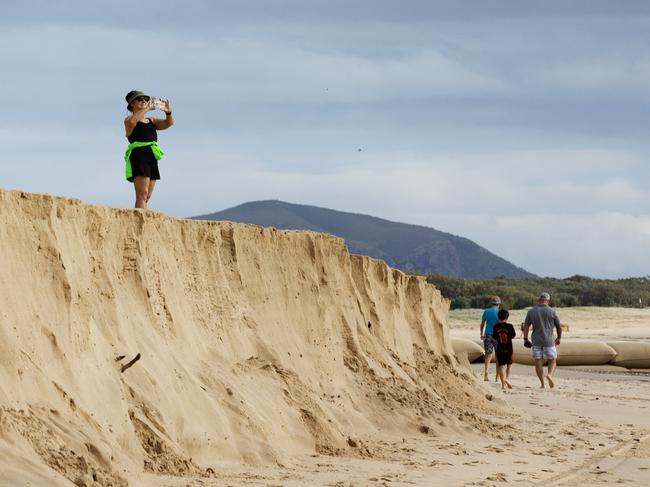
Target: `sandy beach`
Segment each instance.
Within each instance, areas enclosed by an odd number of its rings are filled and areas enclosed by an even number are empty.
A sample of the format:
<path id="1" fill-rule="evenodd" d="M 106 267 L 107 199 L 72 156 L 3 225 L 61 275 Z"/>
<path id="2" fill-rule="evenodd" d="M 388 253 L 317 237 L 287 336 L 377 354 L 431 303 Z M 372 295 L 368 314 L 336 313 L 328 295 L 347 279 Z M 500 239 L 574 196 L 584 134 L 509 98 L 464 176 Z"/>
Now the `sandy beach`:
<path id="1" fill-rule="evenodd" d="M 497 383 L 478 381 L 483 366 L 456 359 L 450 339 L 478 336 L 479 310 L 448 313 L 448 302 L 423 279 L 390 268 L 382 261 L 350 254 L 341 239 L 318 233 L 285 231 L 230 223 L 179 220 L 155 213 L 86 205 L 77 200 L 0 190 L 0 354 L 0 487 L 21 487 L 356 486 L 582 485 L 613 484 L 646 486 L 650 481 L 650 373 L 610 366 L 558 368 L 555 389 L 540 390 L 532 367 L 515 365 L 512 378 L 514 388 L 504 392 Z M 568 328 L 566 338 L 643 339 L 650 310 L 570 309 L 559 311 Z"/>
<path id="2" fill-rule="evenodd" d="M 152 477 L 143 480 L 146 485 L 175 486 L 331 486 L 342 487 L 365 486 L 442 486 L 551 485 L 581 487 L 600 485 L 647 486 L 650 480 L 650 372 L 631 372 L 614 367 L 560 367 L 556 372 L 557 388 L 540 390 L 532 367 L 515 364 L 513 370 L 513 390 L 502 391 L 497 383 L 479 384 L 505 414 L 497 419 L 505 426 L 489 434 L 477 434 L 468 429 L 430 431 L 415 435 L 375 437 L 365 440 L 376 449 L 375 458 L 346 458 L 324 455 L 305 455 L 290 467 L 257 468 L 223 465 L 217 479 L 189 479 Z M 474 363 L 472 370 L 480 377 L 483 365 Z"/>
<path id="3" fill-rule="evenodd" d="M 513 389 L 504 391 L 496 382 L 481 382 L 483 364 L 470 365 L 477 385 L 494 398 L 493 402 L 502 413 L 497 420 L 505 426 L 503 430 L 496 429 L 490 434 L 478 434 L 468 429 L 442 429 L 401 437 L 381 436 L 371 439 L 377 450 L 375 458 L 343 458 L 334 456 L 306 455 L 293 466 L 253 469 L 224 465 L 219 479 L 186 480 L 167 478 L 162 485 L 172 487 L 229 485 L 234 487 L 253 486 L 332 486 L 339 487 L 384 486 L 447 486 L 550 485 L 580 487 L 599 485 L 647 486 L 650 482 L 650 370 L 629 370 L 611 365 L 560 367 L 556 370 L 557 388 L 541 390 L 532 366 L 514 364 L 512 374 Z M 566 308 L 558 311 L 569 327 L 566 338 L 619 340 L 640 339 L 646 336 L 650 318 L 650 309 L 600 308 Z M 450 335 L 473 339 L 480 321 L 480 310 L 460 310 L 450 312 Z M 512 323 L 523 321 L 524 311 L 511 311 Z M 149 479 L 153 486 L 160 478 Z"/>
<path id="4" fill-rule="evenodd" d="M 21 0 L 2 2 L 0 163 L 0 487 L 650 487 L 650 0 L 334 1 L 258 0 L 111 2 Z"/>
<path id="5" fill-rule="evenodd" d="M 503 392 L 496 383 L 480 384 L 505 414 L 498 420 L 505 425 L 503 431 L 495 430 L 493 435 L 479 435 L 468 430 L 440 430 L 397 438 L 393 437 L 373 438 L 378 453 L 376 458 L 344 458 L 320 455 L 305 455 L 294 466 L 250 469 L 224 465 L 217 479 L 181 479 L 153 477 L 147 480 L 147 485 L 174 486 L 333 486 L 340 487 L 363 486 L 442 486 L 547 485 L 582 486 L 605 485 L 648 486 L 650 478 L 650 372 L 627 372 L 613 367 L 562 367 L 557 370 L 557 389 L 540 390 L 532 367 L 514 364 L 513 389 Z M 471 366 L 478 377 L 482 370 L 481 364 Z"/>

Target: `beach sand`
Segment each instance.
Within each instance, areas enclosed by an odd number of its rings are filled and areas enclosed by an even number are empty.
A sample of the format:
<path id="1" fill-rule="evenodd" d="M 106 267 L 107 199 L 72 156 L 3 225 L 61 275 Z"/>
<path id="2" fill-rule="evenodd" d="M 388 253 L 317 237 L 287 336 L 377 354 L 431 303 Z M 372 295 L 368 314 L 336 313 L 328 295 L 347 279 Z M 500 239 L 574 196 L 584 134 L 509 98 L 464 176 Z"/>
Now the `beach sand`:
<path id="1" fill-rule="evenodd" d="M 502 438 L 461 429 L 455 431 L 425 432 L 397 437 L 388 435 L 365 439 L 366 444 L 376 448 L 376 458 L 349 458 L 327 455 L 306 455 L 296 458 L 296 464 L 290 467 L 247 468 L 240 465 L 221 465 L 216 479 L 194 479 L 153 476 L 143 479 L 144 485 L 177 487 L 230 485 L 235 486 L 435 486 L 507 485 L 582 486 L 605 485 L 646 486 L 650 484 L 650 372 L 632 372 L 615 367 L 561 367 L 556 371 L 556 389 L 541 389 L 532 367 L 514 364 L 512 375 L 513 389 L 505 391 L 496 383 L 477 383 L 509 414 L 498 419 L 511 426 Z M 477 377 L 482 374 L 482 364 L 472 364 Z"/>
<path id="2" fill-rule="evenodd" d="M 581 486 L 606 485 L 647 486 L 650 482 L 650 373 L 625 371 L 609 367 L 566 367 L 556 370 L 556 389 L 540 389 L 532 367 L 514 364 L 512 379 L 514 389 L 503 392 L 497 383 L 479 384 L 507 414 L 498 420 L 511 426 L 500 435 L 495 429 L 495 435 L 478 434 L 468 430 L 429 432 L 399 437 L 385 436 L 367 440 L 367 444 L 377 447 L 377 458 L 349 458 L 325 455 L 304 455 L 291 467 L 246 468 L 234 465 L 223 465 L 216 479 L 162 478 L 154 475 L 144 481 L 151 486 L 332 486 L 461 486 L 536 485 Z M 471 366 L 478 378 L 482 371 L 482 364 Z"/>
<path id="3" fill-rule="evenodd" d="M 555 390 L 540 390 L 531 367 L 515 366 L 512 391 L 475 379 L 483 367 L 456 360 L 449 337 L 477 335 L 479 310 L 467 312 L 465 323 L 453 312 L 448 322 L 448 302 L 421 278 L 408 276 L 375 259 L 350 255 L 341 239 L 317 233 L 282 231 L 232 223 L 178 220 L 155 213 L 87 205 L 76 200 L 0 190 L 0 382 L 0 486 L 94 487 L 285 486 L 530 485 L 649 485 L 650 386 L 648 373 L 612 367 L 558 369 Z M 617 338 L 641 338 L 648 314 L 605 316 L 602 310 L 570 310 L 598 318 L 583 319 L 585 334 L 609 334 Z M 580 326 L 561 309 L 574 337 Z"/>
<path id="4" fill-rule="evenodd" d="M 306 454 L 292 467 L 257 468 L 253 469 L 224 465 L 218 479 L 188 482 L 184 479 L 167 478 L 161 485 L 159 477 L 152 477 L 150 485 L 190 486 L 333 486 L 337 487 L 378 486 L 497 486 L 505 484 L 584 487 L 597 485 L 650 486 L 650 370 L 629 370 L 611 365 L 558 367 L 555 374 L 556 387 L 541 389 L 533 367 L 514 364 L 512 374 L 513 390 L 504 390 L 494 381 L 494 365 L 490 369 L 490 383 L 482 382 L 483 364 L 470 365 L 477 384 L 505 414 L 497 420 L 507 426 L 505 430 L 479 434 L 469 429 L 446 429 L 399 436 L 378 435 L 366 442 L 375 445 L 376 458 L 351 458 Z M 564 336 L 568 338 L 613 340 L 645 338 L 650 322 L 650 309 L 600 308 L 584 308 L 559 309 L 560 315 L 569 326 Z M 477 333 L 481 310 L 451 311 L 449 322 L 451 336 L 471 339 Z M 520 323 L 526 314 L 524 310 L 514 310 L 511 322 Z"/>

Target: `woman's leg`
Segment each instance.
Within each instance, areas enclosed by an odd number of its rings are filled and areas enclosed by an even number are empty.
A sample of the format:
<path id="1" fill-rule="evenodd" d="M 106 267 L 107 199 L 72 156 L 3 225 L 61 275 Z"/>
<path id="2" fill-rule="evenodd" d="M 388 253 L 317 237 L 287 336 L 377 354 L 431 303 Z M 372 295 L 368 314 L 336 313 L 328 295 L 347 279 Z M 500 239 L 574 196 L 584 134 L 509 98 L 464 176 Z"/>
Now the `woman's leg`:
<path id="1" fill-rule="evenodd" d="M 134 186 L 136 195 L 136 199 L 135 208 L 146 209 L 149 195 L 150 178 L 143 176 L 136 176 L 134 179 Z"/>
<path id="2" fill-rule="evenodd" d="M 146 201 L 148 202 L 150 199 L 154 190 L 155 184 L 156 184 L 156 180 L 150 179 L 152 180 L 149 180 L 148 190 L 147 197 Z"/>

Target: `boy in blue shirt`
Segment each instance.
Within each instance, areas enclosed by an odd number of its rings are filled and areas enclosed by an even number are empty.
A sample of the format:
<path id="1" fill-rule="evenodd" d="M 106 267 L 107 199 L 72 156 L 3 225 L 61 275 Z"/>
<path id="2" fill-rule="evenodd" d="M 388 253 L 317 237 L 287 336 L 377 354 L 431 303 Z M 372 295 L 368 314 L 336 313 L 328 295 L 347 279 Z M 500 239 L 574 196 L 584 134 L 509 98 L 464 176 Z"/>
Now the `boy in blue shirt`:
<path id="1" fill-rule="evenodd" d="M 484 363 L 484 381 L 489 381 L 488 372 L 488 367 L 492 359 L 495 346 L 495 342 L 492 336 L 494 327 L 498 320 L 498 313 L 501 302 L 500 296 L 492 296 L 490 299 L 488 308 L 484 310 L 481 321 L 480 328 L 480 337 L 483 342 L 485 354 Z M 497 374 L 495 379 L 498 380 L 498 364 L 496 370 Z"/>

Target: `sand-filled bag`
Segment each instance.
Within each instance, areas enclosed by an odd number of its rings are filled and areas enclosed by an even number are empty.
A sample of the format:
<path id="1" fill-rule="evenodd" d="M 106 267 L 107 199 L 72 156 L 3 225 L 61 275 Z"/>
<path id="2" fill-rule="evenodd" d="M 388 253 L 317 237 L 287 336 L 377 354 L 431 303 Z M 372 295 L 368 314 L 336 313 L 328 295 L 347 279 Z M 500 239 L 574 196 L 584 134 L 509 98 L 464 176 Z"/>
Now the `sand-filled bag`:
<path id="1" fill-rule="evenodd" d="M 628 368 L 633 368 L 646 369 L 650 368 L 650 342 L 618 341 L 607 342 L 607 344 L 617 352 L 616 356 L 611 359 L 609 363 L 611 364 Z"/>
<path id="2" fill-rule="evenodd" d="M 574 365 L 601 365 L 610 362 L 616 355 L 616 351 L 605 342 L 586 340 L 567 340 L 561 342 L 561 345 L 557 347 L 558 355 L 557 364 L 561 366 Z"/>
<path id="3" fill-rule="evenodd" d="M 601 365 L 610 362 L 616 355 L 616 351 L 604 342 L 582 340 L 578 341 L 570 340 L 564 340 L 557 348 L 558 357 L 557 364 L 562 366 L 579 365 Z M 535 361 L 532 356 L 532 350 L 523 346 L 523 340 L 514 339 L 513 344 L 513 362 L 526 365 L 534 365 Z"/>
<path id="4" fill-rule="evenodd" d="M 470 363 L 484 356 L 484 352 L 483 347 L 471 340 L 465 339 L 456 338 L 452 338 L 451 342 L 454 352 L 457 356 L 462 353 L 465 353 Z"/>

